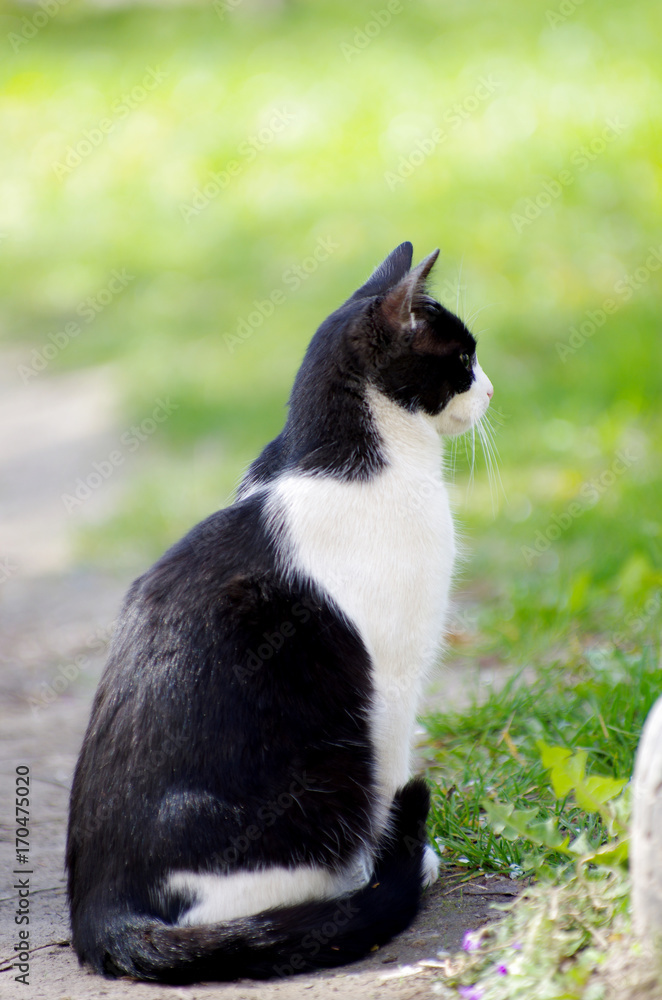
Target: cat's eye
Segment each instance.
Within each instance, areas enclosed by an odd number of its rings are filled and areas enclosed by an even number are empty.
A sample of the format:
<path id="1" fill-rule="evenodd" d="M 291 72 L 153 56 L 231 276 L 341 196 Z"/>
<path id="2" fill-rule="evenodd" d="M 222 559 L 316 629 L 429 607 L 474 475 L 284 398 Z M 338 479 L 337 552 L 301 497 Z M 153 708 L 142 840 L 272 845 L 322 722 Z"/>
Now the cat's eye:
<path id="1" fill-rule="evenodd" d="M 467 370 L 471 370 L 473 366 L 473 361 L 471 356 L 466 353 L 462 353 L 459 358 L 460 361 L 464 366 Z"/>

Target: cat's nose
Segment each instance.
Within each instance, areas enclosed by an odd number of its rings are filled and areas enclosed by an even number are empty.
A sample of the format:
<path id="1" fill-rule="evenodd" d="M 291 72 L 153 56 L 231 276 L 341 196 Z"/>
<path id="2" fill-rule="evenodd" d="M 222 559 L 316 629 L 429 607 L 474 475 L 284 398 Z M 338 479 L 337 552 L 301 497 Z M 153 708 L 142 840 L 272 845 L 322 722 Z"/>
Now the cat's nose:
<path id="1" fill-rule="evenodd" d="M 494 389 L 492 385 L 490 384 L 489 388 L 487 390 L 487 394 L 488 400 L 492 398 L 494 393 Z"/>

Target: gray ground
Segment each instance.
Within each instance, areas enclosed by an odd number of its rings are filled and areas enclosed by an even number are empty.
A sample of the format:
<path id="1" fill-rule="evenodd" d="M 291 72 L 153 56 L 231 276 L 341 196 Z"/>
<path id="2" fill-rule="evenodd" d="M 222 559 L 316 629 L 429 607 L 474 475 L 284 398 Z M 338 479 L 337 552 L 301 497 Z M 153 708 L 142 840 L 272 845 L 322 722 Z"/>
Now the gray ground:
<path id="1" fill-rule="evenodd" d="M 63 866 L 67 799 L 71 776 L 104 655 L 103 645 L 131 574 L 85 573 L 75 567 L 71 541 L 78 522 L 65 509 L 60 495 L 110 451 L 117 434 L 115 394 L 111 371 L 99 370 L 57 377 L 45 372 L 24 387 L 16 373 L 21 354 L 5 353 L 0 359 L 0 419 L 3 432 L 0 447 L 0 733 L 0 802 L 0 996 L 76 1000 L 89 997 L 173 998 L 314 998 L 323 996 L 412 998 L 433 996 L 431 983 L 439 974 L 439 953 L 459 948 L 464 931 L 496 916 L 490 905 L 505 902 L 517 891 L 514 882 L 490 878 L 463 887 L 453 880 L 439 881 L 427 894 L 422 913 L 409 931 L 362 963 L 338 971 L 267 983 L 164 987 L 101 979 L 81 970 L 69 945 Z M 14 922 L 17 900 L 16 880 L 30 870 L 30 986 L 15 981 L 11 962 L 19 928 Z M 29 866 L 15 863 L 14 792 L 16 766 L 30 767 L 31 781 Z M 128 465 L 119 469 L 76 516 L 100 519 L 117 498 L 132 472 Z M 430 697 L 432 704 L 462 699 L 464 679 L 446 669 Z M 492 682 L 487 670 L 475 677 L 478 683 Z"/>

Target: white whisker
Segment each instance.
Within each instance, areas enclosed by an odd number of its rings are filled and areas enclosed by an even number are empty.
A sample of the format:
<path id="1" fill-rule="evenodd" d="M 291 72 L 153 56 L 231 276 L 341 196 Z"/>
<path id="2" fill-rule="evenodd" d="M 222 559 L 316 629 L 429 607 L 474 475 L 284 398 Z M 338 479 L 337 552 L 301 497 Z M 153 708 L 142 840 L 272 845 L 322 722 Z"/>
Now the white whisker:
<path id="1" fill-rule="evenodd" d="M 471 453 L 471 466 L 470 481 L 473 481 L 475 468 L 475 458 L 476 454 L 475 437 L 475 432 L 476 428 L 475 425 L 471 429 L 471 442 L 472 446 Z"/>
<path id="2" fill-rule="evenodd" d="M 482 419 L 489 425 L 492 430 L 492 423 L 495 422 L 501 426 L 506 422 L 506 418 L 502 412 L 490 405 L 490 407 Z"/>
<path id="3" fill-rule="evenodd" d="M 464 255 L 463 256 L 460 263 L 460 268 L 459 272 L 456 299 L 456 307 L 455 311 L 457 315 L 460 315 L 460 294 L 462 285 L 461 284 Z"/>
<path id="4" fill-rule="evenodd" d="M 467 434 L 464 434 L 463 437 L 465 453 L 466 461 L 467 459 L 467 464 L 470 464 L 468 448 L 468 438 Z"/>
<path id="5" fill-rule="evenodd" d="M 471 329 L 471 327 L 476 318 L 486 309 L 490 308 L 497 303 L 488 303 L 479 307 L 475 307 L 467 317 L 464 321 L 467 328 Z M 483 330 L 478 332 L 481 333 L 486 331 Z"/>
<path id="6" fill-rule="evenodd" d="M 499 469 L 499 455 L 494 436 L 494 428 L 489 424 L 486 413 L 477 424 L 477 428 L 485 456 L 493 511 L 495 515 L 498 508 L 500 494 L 508 502 Z"/>
<path id="7" fill-rule="evenodd" d="M 453 481 L 455 480 L 457 465 L 457 453 L 458 439 L 455 437 L 450 438 L 450 449 L 447 457 L 446 470 L 450 480 Z"/>

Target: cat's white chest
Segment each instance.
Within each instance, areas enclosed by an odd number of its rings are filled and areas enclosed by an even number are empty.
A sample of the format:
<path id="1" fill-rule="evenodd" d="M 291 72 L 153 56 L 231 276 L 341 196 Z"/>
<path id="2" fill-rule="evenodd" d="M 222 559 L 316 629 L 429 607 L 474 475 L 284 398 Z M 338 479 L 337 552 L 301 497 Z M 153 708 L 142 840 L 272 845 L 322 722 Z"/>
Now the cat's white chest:
<path id="1" fill-rule="evenodd" d="M 406 413 L 380 396 L 372 405 L 389 459 L 388 467 L 368 482 L 343 482 L 332 477 L 290 474 L 279 479 L 271 489 L 270 507 L 283 529 L 288 561 L 295 571 L 307 575 L 324 588 L 359 631 L 372 659 L 375 696 L 370 728 L 377 755 L 377 779 L 386 809 L 395 791 L 410 777 L 411 742 L 422 681 L 439 650 L 445 622 L 455 549 L 452 521 L 447 492 L 442 477 L 438 435 L 424 417 Z"/>

